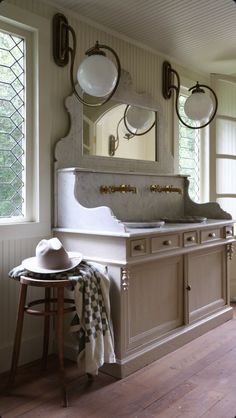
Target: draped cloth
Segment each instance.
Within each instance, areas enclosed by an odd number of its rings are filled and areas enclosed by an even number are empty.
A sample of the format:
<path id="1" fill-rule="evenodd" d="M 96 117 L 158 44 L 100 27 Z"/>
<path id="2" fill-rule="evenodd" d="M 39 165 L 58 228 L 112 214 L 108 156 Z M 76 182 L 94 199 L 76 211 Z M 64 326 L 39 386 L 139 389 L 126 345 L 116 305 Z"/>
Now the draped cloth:
<path id="1" fill-rule="evenodd" d="M 77 337 L 78 345 L 78 355 L 77 360 L 79 368 L 83 371 L 93 375 L 98 373 L 98 369 L 105 363 L 114 363 L 116 360 L 114 350 L 114 343 L 113 332 L 110 314 L 110 309 L 109 292 L 110 282 L 107 274 L 96 265 L 89 263 L 82 263 L 80 270 L 80 276 L 75 286 L 74 291 L 76 314 L 72 321 L 70 329 Z"/>
<path id="2" fill-rule="evenodd" d="M 27 270 L 21 265 L 14 268 L 9 272 L 9 277 L 18 280 L 23 276 L 44 280 L 63 279 L 67 279 L 71 281 L 71 290 L 74 294 L 76 313 L 70 325 L 70 330 L 76 337 L 78 351 L 77 360 L 78 366 L 81 372 L 96 375 L 100 367 L 105 363 L 114 363 L 116 360 L 114 350 L 114 339 L 110 311 L 110 303 L 109 296 L 110 280 L 103 266 L 95 263 L 82 261 L 78 266 L 71 270 L 55 274 L 44 274 L 34 273 Z"/>

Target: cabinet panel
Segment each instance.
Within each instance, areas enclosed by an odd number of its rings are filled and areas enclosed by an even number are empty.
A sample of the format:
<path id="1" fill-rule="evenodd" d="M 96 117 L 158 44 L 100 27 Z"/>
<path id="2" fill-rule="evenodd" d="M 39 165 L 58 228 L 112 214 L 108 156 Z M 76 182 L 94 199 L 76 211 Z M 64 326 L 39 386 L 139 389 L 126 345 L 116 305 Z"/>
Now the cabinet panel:
<path id="1" fill-rule="evenodd" d="M 226 272 L 225 247 L 218 247 L 213 249 L 192 253 L 187 256 L 187 274 L 188 282 L 186 288 L 188 288 L 188 296 L 189 318 L 190 322 L 200 318 L 218 309 L 226 304 Z"/>
<path id="2" fill-rule="evenodd" d="M 183 267 L 182 256 L 168 258 L 164 261 L 155 261 L 130 268 L 128 300 L 128 347 L 133 348 L 149 342 L 170 331 L 182 325 L 183 323 Z"/>

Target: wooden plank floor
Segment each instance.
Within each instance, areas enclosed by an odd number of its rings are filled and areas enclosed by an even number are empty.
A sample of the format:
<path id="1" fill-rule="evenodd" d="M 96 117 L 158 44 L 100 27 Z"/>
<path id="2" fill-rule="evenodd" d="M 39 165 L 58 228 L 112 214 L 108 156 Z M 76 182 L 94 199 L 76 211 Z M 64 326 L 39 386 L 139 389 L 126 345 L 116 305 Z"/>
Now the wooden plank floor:
<path id="1" fill-rule="evenodd" d="M 69 408 L 60 407 L 60 392 L 58 388 L 55 357 L 50 358 L 50 363 L 47 372 L 42 373 L 38 363 L 20 368 L 16 380 L 16 386 L 9 396 L 5 395 L 3 390 L 6 382 L 7 375 L 0 376 L 0 417 L 5 418 L 95 418 L 206 418 L 235 418 L 236 414 L 236 306 L 234 306 L 234 319 L 220 326 L 170 354 L 128 377 L 122 380 L 118 380 L 101 373 L 95 378 L 93 383 L 89 384 L 85 376 L 78 377 L 78 372 L 76 364 L 68 361 L 66 368 L 69 398 Z"/>

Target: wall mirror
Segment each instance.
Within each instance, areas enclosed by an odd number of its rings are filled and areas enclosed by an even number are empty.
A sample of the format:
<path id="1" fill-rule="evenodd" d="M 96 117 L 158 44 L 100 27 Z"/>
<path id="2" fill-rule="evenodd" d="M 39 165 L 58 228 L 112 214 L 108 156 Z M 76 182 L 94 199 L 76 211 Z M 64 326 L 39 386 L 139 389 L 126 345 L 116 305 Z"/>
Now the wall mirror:
<path id="1" fill-rule="evenodd" d="M 73 94 L 67 98 L 65 103 L 70 116 L 71 126 L 67 136 L 57 142 L 55 152 L 56 168 L 75 167 L 96 170 L 137 172 L 173 173 L 173 157 L 166 147 L 164 133 L 164 123 L 161 106 L 148 94 L 135 92 L 129 72 L 122 70 L 120 84 L 112 99 L 101 107 L 88 107 L 81 104 Z M 124 112 L 131 109 L 130 114 L 138 113 L 138 120 L 145 121 L 138 127 L 134 128 L 129 117 L 128 124 L 129 131 L 127 133 L 127 117 L 124 125 Z M 146 130 L 149 131 L 144 135 L 138 135 Z"/>
<path id="2" fill-rule="evenodd" d="M 148 109 L 119 103 L 111 99 L 108 103 L 98 108 L 83 106 L 83 154 L 88 155 L 116 158 L 126 158 L 138 160 L 153 161 L 157 161 L 158 157 L 158 112 Z"/>

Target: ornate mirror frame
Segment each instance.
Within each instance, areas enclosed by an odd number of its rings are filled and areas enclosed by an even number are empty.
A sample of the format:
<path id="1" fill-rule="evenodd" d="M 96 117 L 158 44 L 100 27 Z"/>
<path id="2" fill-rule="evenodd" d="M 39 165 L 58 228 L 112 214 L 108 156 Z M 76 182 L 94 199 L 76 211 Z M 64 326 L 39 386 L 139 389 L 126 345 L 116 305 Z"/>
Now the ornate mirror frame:
<path id="1" fill-rule="evenodd" d="M 63 168 L 76 167 L 94 170 L 103 170 L 115 172 L 125 172 L 146 173 L 150 172 L 159 173 L 173 173 L 174 162 L 173 157 L 167 147 L 165 142 L 164 121 L 163 113 L 160 105 L 148 94 L 140 94 L 134 91 L 130 74 L 122 69 L 121 81 L 118 88 L 112 99 L 118 103 L 133 105 L 157 112 L 157 137 L 156 148 L 157 161 L 148 161 L 125 158 L 118 158 L 89 155 L 83 155 L 83 106 L 76 98 L 74 94 L 66 98 L 65 103 L 65 107 L 69 113 L 71 122 L 68 134 L 57 142 L 55 149 L 55 169 Z"/>

